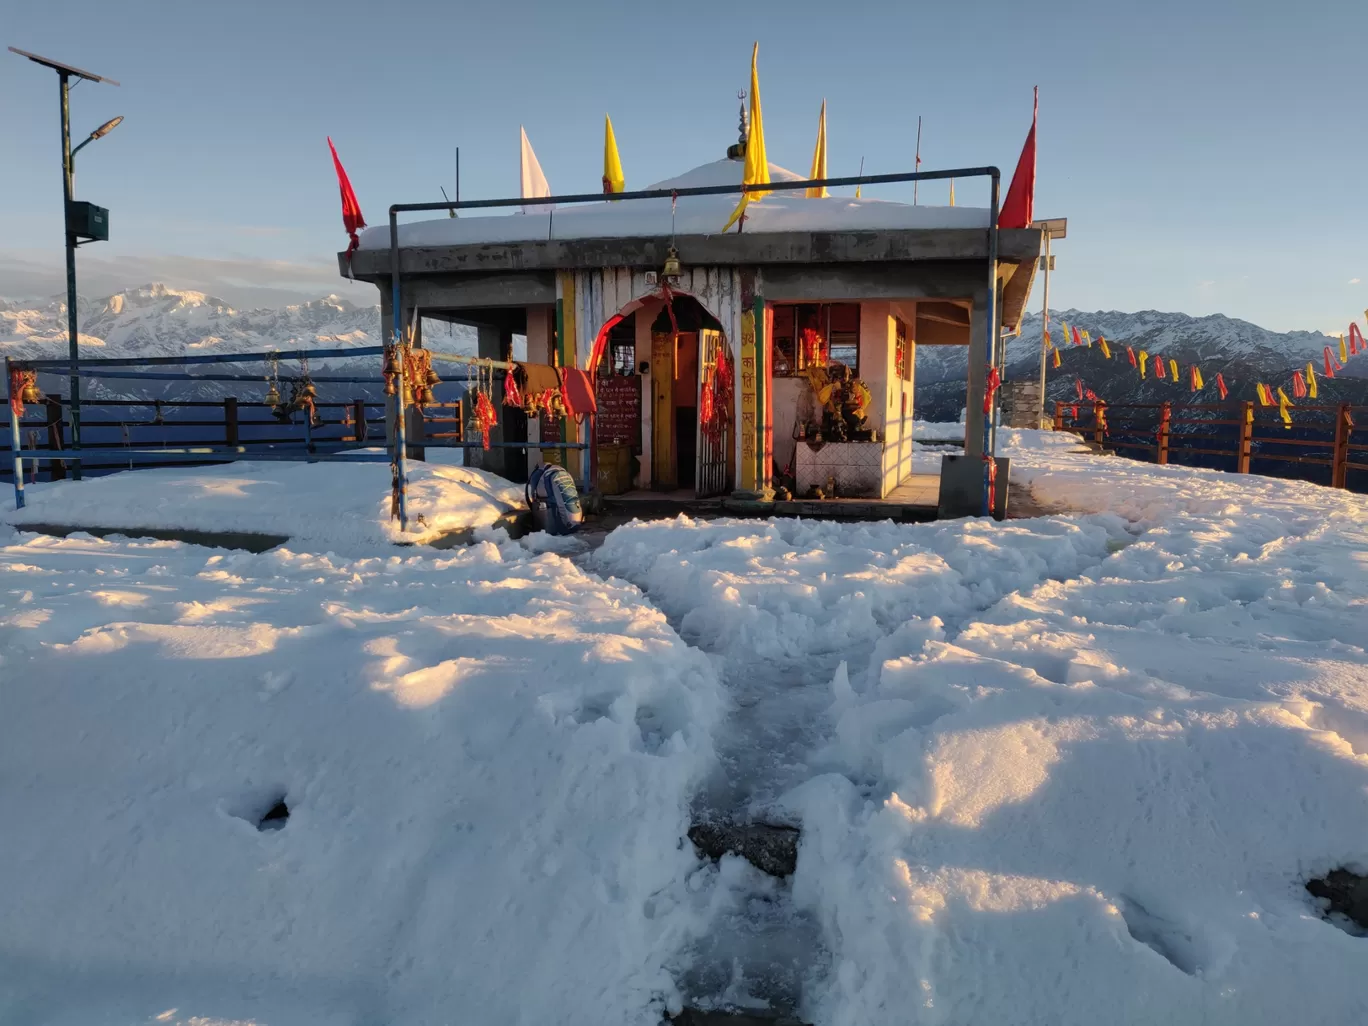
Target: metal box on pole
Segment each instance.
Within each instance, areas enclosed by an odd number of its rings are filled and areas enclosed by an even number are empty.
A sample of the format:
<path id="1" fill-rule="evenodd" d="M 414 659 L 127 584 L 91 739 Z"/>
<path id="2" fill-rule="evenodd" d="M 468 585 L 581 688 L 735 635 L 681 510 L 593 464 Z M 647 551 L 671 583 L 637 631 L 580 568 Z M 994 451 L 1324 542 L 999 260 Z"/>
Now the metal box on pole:
<path id="1" fill-rule="evenodd" d="M 67 205 L 66 231 L 80 242 L 107 241 L 109 237 L 108 209 L 96 205 L 86 201 L 70 200 Z"/>

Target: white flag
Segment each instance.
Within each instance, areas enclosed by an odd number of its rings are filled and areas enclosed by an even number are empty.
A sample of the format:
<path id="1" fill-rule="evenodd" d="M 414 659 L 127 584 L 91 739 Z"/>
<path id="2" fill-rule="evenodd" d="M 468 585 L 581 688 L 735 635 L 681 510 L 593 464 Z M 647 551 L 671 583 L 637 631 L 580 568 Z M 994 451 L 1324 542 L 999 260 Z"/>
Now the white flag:
<path id="1" fill-rule="evenodd" d="M 521 135 L 520 169 L 521 189 L 521 198 L 532 199 L 552 196 L 551 189 L 528 139 L 525 129 L 520 127 Z M 530 206 L 525 204 L 522 209 L 524 213 L 529 212 Z M 538 207 L 545 209 L 551 205 L 539 204 Z"/>

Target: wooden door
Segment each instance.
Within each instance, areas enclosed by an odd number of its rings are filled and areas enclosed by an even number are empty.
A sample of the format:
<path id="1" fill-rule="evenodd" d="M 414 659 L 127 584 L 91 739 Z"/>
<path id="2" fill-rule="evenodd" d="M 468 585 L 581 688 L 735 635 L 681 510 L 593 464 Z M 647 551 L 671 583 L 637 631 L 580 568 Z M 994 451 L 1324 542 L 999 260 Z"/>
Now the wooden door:
<path id="1" fill-rule="evenodd" d="M 729 455 L 732 437 L 731 420 L 735 416 L 734 408 L 725 412 L 726 427 L 723 431 L 710 430 L 700 422 L 697 431 L 697 468 L 695 476 L 697 497 L 704 498 L 726 494 L 730 490 Z M 718 362 L 727 358 L 724 339 L 719 331 L 705 329 L 699 335 L 699 409 L 703 408 L 702 389 L 716 374 Z"/>
<path id="2" fill-rule="evenodd" d="M 652 333 L 651 382 L 652 406 L 651 458 L 652 462 L 652 480 L 655 488 L 662 490 L 672 490 L 678 486 L 674 447 L 674 404 L 673 385 L 675 373 L 675 352 L 674 335 L 669 332 Z"/>

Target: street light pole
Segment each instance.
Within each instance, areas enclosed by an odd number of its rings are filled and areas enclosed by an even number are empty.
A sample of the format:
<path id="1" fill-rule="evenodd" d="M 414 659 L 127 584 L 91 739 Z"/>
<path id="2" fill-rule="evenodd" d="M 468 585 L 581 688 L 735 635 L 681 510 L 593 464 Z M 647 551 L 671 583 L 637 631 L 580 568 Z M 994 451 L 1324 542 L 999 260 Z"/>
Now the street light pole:
<path id="1" fill-rule="evenodd" d="M 10 46 L 10 51 L 57 72 L 59 78 L 63 180 L 63 220 L 65 239 L 70 403 L 69 416 L 72 450 L 80 450 L 80 405 L 79 346 L 75 252 L 80 239 L 107 239 L 107 211 L 86 204 L 82 205 L 99 225 L 98 230 L 77 224 L 73 218 L 74 152 L 71 146 L 69 97 L 71 77 L 118 86 L 117 81 Z M 123 119 L 118 116 L 97 129 L 75 149 L 105 135 Z M 80 480 L 82 476 L 82 463 L 74 461 L 73 480 Z"/>
<path id="2" fill-rule="evenodd" d="M 76 238 L 71 229 L 69 210 L 73 197 L 74 173 L 70 134 L 69 93 L 69 74 L 65 69 L 58 69 L 61 112 L 61 134 L 64 196 L 63 211 L 66 266 L 69 373 L 69 410 L 71 445 L 73 450 L 80 450 L 81 434 L 80 415 L 81 393 L 79 370 L 78 324 L 76 269 Z M 82 480 L 82 463 L 78 460 L 73 463 L 73 480 Z"/>

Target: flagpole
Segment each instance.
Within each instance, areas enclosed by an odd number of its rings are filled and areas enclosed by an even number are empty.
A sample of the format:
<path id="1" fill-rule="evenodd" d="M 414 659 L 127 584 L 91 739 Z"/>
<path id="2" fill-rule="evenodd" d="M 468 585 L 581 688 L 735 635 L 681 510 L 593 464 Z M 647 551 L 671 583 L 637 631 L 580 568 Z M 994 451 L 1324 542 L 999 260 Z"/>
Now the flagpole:
<path id="1" fill-rule="evenodd" d="M 917 163 L 912 164 L 912 171 L 922 171 L 922 115 L 917 114 Z M 912 182 L 912 208 L 917 204 L 917 182 Z"/>

